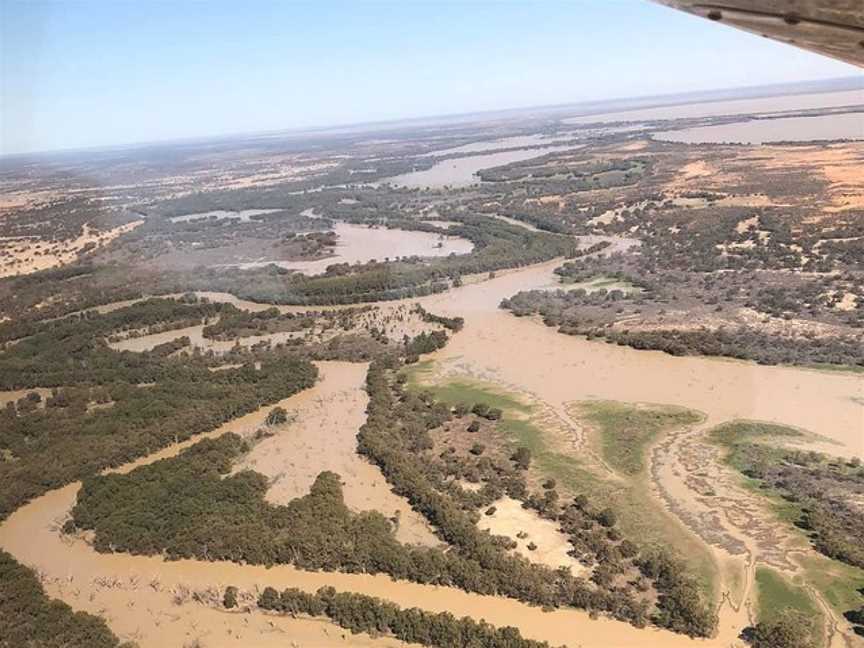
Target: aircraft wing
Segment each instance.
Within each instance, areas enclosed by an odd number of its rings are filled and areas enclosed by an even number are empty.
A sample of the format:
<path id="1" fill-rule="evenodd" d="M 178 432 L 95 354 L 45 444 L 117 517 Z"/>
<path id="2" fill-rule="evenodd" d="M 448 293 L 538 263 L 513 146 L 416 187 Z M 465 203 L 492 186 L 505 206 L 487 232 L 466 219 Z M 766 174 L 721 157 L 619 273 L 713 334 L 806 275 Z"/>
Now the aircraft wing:
<path id="1" fill-rule="evenodd" d="M 697 0 L 655 0 L 662 4 L 767 37 L 835 58 L 864 68 L 864 0 L 720 0 L 716 2 L 704 2 Z"/>

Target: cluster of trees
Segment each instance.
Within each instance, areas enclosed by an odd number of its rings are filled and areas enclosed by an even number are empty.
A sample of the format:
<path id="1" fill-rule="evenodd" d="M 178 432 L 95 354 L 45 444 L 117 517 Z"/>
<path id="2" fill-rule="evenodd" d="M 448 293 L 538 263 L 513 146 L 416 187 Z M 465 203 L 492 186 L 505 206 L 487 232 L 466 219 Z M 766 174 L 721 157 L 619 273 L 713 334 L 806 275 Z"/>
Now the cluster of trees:
<path id="1" fill-rule="evenodd" d="M 337 593 L 333 588 L 323 587 L 313 594 L 294 588 L 289 588 L 280 593 L 273 588 L 267 587 L 260 596 L 258 602 L 259 608 L 285 614 L 328 618 L 338 625 L 355 633 L 365 632 L 374 636 L 382 635 L 391 636 L 402 641 L 440 648 L 549 648 L 548 643 L 524 639 L 515 627 L 496 628 L 482 621 L 478 622 L 468 617 L 457 618 L 449 613 L 431 613 L 417 608 L 403 609 L 393 603 L 377 598 L 355 593 Z"/>
<path id="2" fill-rule="evenodd" d="M 323 471 L 315 480 L 308 495 L 294 500 L 285 506 L 272 506 L 264 500 L 268 480 L 250 470 L 227 476 L 233 461 L 248 448 L 239 436 L 227 434 L 216 439 L 199 442 L 175 458 L 160 461 L 125 475 L 105 475 L 85 479 L 72 513 L 71 528 L 95 530 L 94 547 L 100 551 L 124 551 L 137 554 L 164 553 L 170 557 L 233 561 L 254 564 L 293 563 L 302 568 L 374 573 L 399 569 L 393 567 L 410 559 L 410 550 L 395 542 L 390 521 L 378 512 L 352 513 L 345 505 L 339 476 Z"/>
<path id="3" fill-rule="evenodd" d="M 801 611 L 790 608 L 785 608 L 772 618 L 760 621 L 754 626 L 745 630 L 743 634 L 753 648 L 811 648 L 821 643 L 816 634 L 816 629 L 812 618 Z"/>
<path id="4" fill-rule="evenodd" d="M 422 332 L 412 338 L 406 340 L 404 347 L 405 349 L 406 361 L 414 363 L 418 360 L 420 355 L 433 352 L 444 347 L 447 341 L 447 334 L 443 331 L 431 331 L 429 332 Z"/>
<path id="5" fill-rule="evenodd" d="M 464 325 L 464 318 L 460 317 L 449 317 L 437 315 L 429 312 L 419 304 L 415 304 L 414 311 L 421 317 L 422 321 L 430 323 L 436 323 L 441 325 L 451 331 L 456 332 L 460 331 Z"/>
<path id="6" fill-rule="evenodd" d="M 82 612 L 75 612 L 64 602 L 49 599 L 33 571 L 19 564 L 7 553 L 0 551 L 0 648 L 16 648 L 24 646 L 37 646 L 41 648 L 66 648 L 79 646 L 83 648 L 132 648 L 130 644 L 122 644 L 101 618 Z"/>
<path id="7" fill-rule="evenodd" d="M 248 311 L 239 309 L 229 304 L 224 304 L 218 320 L 205 326 L 202 331 L 203 336 L 211 339 L 226 340 L 285 331 L 299 331 L 313 327 L 320 314 L 316 313 L 282 313 L 275 307 L 260 311 Z"/>
<path id="8" fill-rule="evenodd" d="M 593 255 L 604 250 L 612 245 L 611 241 L 607 240 L 601 240 L 585 248 L 574 251 L 571 256 L 573 258 L 578 258 Z M 556 269 L 556 273 L 564 276 L 562 272 L 558 272 L 560 269 Z"/>
<path id="9" fill-rule="evenodd" d="M 854 632 L 860 636 L 864 637 L 864 604 L 862 606 L 856 609 L 850 610 L 845 613 L 844 616 L 853 626 Z"/>

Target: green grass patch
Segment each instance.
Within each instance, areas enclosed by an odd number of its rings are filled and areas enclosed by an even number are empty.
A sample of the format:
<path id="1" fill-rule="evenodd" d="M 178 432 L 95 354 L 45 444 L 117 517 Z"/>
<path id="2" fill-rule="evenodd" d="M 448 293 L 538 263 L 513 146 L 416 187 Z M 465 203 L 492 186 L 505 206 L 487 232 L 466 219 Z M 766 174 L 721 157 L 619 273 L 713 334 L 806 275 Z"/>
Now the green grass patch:
<path id="1" fill-rule="evenodd" d="M 712 429 L 709 435 L 710 439 L 719 445 L 732 448 L 745 442 L 762 442 L 773 439 L 793 438 L 805 436 L 800 430 L 787 426 L 755 421 L 739 420 L 722 424 Z"/>
<path id="2" fill-rule="evenodd" d="M 704 418 L 694 411 L 670 406 L 639 406 L 625 403 L 606 401 L 592 401 L 579 403 L 580 418 L 590 424 L 599 435 L 600 448 L 604 459 L 608 465 L 619 472 L 632 476 L 642 473 L 645 469 L 645 455 L 647 447 L 662 434 L 671 430 L 700 422 Z"/>
<path id="3" fill-rule="evenodd" d="M 821 617 L 821 613 L 816 603 L 804 588 L 795 584 L 774 569 L 766 567 L 756 567 L 756 582 L 758 590 L 758 596 L 757 617 L 758 621 L 769 621 L 775 619 L 784 608 L 791 608 L 801 611 L 812 617 Z"/>
<path id="4" fill-rule="evenodd" d="M 407 388 L 412 389 L 419 389 L 431 392 L 437 400 L 453 405 L 463 402 L 471 405 L 481 402 L 486 404 L 493 408 L 499 408 L 506 413 L 529 414 L 532 410 L 531 406 L 524 403 L 515 396 L 489 386 L 484 383 L 466 378 L 439 383 L 429 382 L 432 371 L 432 361 L 424 361 L 408 367 L 403 370 L 407 378 Z"/>
<path id="5" fill-rule="evenodd" d="M 864 570 L 840 562 L 819 554 L 814 554 L 806 557 L 802 564 L 805 571 L 805 580 L 819 591 L 831 607 L 839 614 L 864 605 L 864 596 L 858 591 L 864 589 Z"/>
<path id="6" fill-rule="evenodd" d="M 784 609 L 793 609 L 802 613 L 812 624 L 812 639 L 815 645 L 821 645 L 825 620 L 824 615 L 811 595 L 805 588 L 787 578 L 775 570 L 767 567 L 757 567 L 755 576 L 757 589 L 757 622 L 768 622 L 776 620 Z"/>

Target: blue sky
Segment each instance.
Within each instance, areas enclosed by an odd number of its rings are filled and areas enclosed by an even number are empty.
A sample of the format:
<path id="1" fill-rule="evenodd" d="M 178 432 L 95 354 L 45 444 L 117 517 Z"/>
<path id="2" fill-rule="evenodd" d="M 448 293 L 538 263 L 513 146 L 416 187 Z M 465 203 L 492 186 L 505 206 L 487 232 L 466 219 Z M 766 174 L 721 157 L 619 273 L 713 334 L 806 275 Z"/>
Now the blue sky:
<path id="1" fill-rule="evenodd" d="M 644 0 L 588 0 L 517 2 L 326 1 L 306 2 L 159 2 L 151 0 L 102 2 L 52 2 L 0 0 L 0 153 L 61 149 L 336 124 L 835 77 L 856 74 L 856 68 L 680 13 Z"/>

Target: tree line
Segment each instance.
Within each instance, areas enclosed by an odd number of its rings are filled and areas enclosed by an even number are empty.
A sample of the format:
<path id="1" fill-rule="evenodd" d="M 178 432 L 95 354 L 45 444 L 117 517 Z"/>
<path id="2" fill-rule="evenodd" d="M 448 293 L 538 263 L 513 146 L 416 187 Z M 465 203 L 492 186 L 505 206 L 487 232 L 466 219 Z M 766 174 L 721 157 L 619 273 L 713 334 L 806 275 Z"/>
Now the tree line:
<path id="1" fill-rule="evenodd" d="M 314 595 L 292 587 L 280 592 L 268 586 L 259 597 L 258 606 L 262 609 L 295 616 L 325 617 L 355 634 L 363 632 L 376 636 L 381 635 L 390 636 L 403 641 L 438 648 L 549 648 L 549 644 L 523 638 L 517 629 L 511 626 L 496 628 L 483 621 L 476 621 L 468 617 L 457 618 L 448 612 L 432 613 L 416 608 L 402 609 L 393 603 L 377 598 L 355 593 L 337 592 L 331 587 L 322 587 Z"/>

